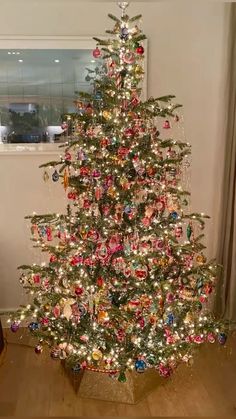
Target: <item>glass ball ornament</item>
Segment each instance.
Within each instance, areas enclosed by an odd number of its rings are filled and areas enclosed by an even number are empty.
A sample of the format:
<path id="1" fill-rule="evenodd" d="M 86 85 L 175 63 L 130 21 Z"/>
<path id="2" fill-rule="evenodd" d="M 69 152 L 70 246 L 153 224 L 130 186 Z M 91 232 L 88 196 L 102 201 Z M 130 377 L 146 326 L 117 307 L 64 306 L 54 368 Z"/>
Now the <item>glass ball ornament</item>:
<path id="1" fill-rule="evenodd" d="M 149 354 L 149 356 L 148 354 L 146 358 L 148 363 L 148 364 L 153 365 L 156 363 L 156 356 L 153 354 Z"/>
<path id="2" fill-rule="evenodd" d="M 97 46 L 93 51 L 92 53 L 94 58 L 99 58 L 101 55 L 101 51 Z"/>
<path id="3" fill-rule="evenodd" d="M 174 316 L 171 312 L 169 315 L 168 313 L 166 320 L 166 324 L 171 325 L 173 325 L 174 321 Z"/>
<path id="4" fill-rule="evenodd" d="M 15 333 L 19 330 L 20 324 L 20 323 L 15 321 L 15 322 L 12 323 L 10 327 L 11 331 L 14 333 Z"/>
<path id="5" fill-rule="evenodd" d="M 123 383 L 127 381 L 126 376 L 124 372 L 120 372 L 118 379 L 118 381 Z"/>
<path id="6" fill-rule="evenodd" d="M 58 348 L 53 348 L 50 353 L 51 358 L 55 360 L 59 359 L 60 357 L 60 349 Z"/>
<path id="7" fill-rule="evenodd" d="M 144 360 L 137 360 L 135 363 L 135 370 L 140 373 L 143 373 L 144 372 L 146 368 L 146 364 Z"/>
<path id="8" fill-rule="evenodd" d="M 31 322 L 28 326 L 28 327 L 30 331 L 35 331 L 39 329 L 40 327 L 39 323 L 35 322 Z"/>
<path id="9" fill-rule="evenodd" d="M 55 183 L 56 182 L 59 180 L 59 175 L 56 169 L 52 175 L 52 179 Z"/>
<path id="10" fill-rule="evenodd" d="M 168 120 L 166 120 L 163 125 L 163 128 L 166 129 L 170 129 L 171 128 L 170 123 Z"/>
<path id="11" fill-rule="evenodd" d="M 102 93 L 99 91 L 97 91 L 95 95 L 95 99 L 97 100 L 101 100 L 102 98 Z"/>
<path id="12" fill-rule="evenodd" d="M 79 373 L 81 370 L 81 365 L 78 363 L 74 365 L 74 367 L 73 365 L 71 369 L 73 373 Z"/>
<path id="13" fill-rule="evenodd" d="M 40 354 L 42 353 L 43 349 L 41 345 L 39 344 L 37 345 L 36 345 L 35 349 L 35 353 L 39 355 Z"/>
<path id="14" fill-rule="evenodd" d="M 121 27 L 120 35 L 120 39 L 125 41 L 127 40 L 129 35 L 129 31 L 127 27 L 123 27 L 122 29 Z"/>
<path id="15" fill-rule="evenodd" d="M 103 356 L 102 352 L 98 349 L 94 349 L 92 353 L 92 357 L 95 361 L 99 361 L 102 357 Z"/>
<path id="16" fill-rule="evenodd" d="M 143 55 L 144 53 L 144 47 L 140 45 L 139 44 L 136 48 L 136 53 L 139 55 Z"/>
<path id="17" fill-rule="evenodd" d="M 223 333 L 219 333 L 218 338 L 218 340 L 219 344 L 224 345 L 225 345 L 225 344 L 227 340 L 227 336 L 226 334 L 222 332 Z"/>
<path id="18" fill-rule="evenodd" d="M 172 211 L 170 214 L 170 215 L 175 221 L 178 217 L 178 213 L 176 211 Z"/>

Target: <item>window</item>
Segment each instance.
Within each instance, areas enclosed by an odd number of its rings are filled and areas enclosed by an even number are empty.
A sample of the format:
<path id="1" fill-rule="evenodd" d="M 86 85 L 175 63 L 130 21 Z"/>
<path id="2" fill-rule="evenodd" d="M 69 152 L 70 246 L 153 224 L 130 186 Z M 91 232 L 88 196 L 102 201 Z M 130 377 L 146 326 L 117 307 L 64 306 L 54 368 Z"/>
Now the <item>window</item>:
<path id="1" fill-rule="evenodd" d="M 7 144 L 60 142 L 66 137 L 66 124 L 63 124 L 62 115 L 75 110 L 73 103 L 77 91 L 84 91 L 88 92 L 91 90 L 90 75 L 87 69 L 95 70 L 99 65 L 99 61 L 93 59 L 91 49 L 0 49 L 0 142 Z"/>

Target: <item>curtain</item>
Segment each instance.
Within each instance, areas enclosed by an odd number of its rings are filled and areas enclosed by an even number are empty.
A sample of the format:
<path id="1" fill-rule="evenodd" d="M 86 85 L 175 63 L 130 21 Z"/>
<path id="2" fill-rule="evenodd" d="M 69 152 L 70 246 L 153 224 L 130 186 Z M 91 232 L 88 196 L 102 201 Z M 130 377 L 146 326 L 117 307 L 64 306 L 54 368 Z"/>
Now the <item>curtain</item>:
<path id="1" fill-rule="evenodd" d="M 225 162 L 222 197 L 222 210 L 221 208 L 222 219 L 219 238 L 218 261 L 223 266 L 223 270 L 219 279 L 216 295 L 215 308 L 216 313 L 222 317 L 234 322 L 236 321 L 236 3 L 231 3 L 231 15 L 229 41 L 229 79 L 227 123 L 225 154 Z"/>

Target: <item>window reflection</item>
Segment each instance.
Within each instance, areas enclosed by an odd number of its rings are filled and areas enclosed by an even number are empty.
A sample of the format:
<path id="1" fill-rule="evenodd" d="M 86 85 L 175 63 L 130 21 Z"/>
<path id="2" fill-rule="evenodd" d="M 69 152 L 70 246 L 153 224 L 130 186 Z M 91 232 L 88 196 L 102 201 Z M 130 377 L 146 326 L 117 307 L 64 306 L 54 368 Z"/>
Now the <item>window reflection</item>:
<path id="1" fill-rule="evenodd" d="M 73 102 L 78 91 L 91 92 L 91 85 L 87 69 L 96 70 L 98 63 L 94 61 L 90 50 L 53 50 L 44 49 L 40 50 L 20 50 L 14 51 L 0 50 L 0 143 L 27 143 L 56 142 L 63 141 L 66 135 L 66 130 L 62 123 L 62 115 L 75 111 Z"/>

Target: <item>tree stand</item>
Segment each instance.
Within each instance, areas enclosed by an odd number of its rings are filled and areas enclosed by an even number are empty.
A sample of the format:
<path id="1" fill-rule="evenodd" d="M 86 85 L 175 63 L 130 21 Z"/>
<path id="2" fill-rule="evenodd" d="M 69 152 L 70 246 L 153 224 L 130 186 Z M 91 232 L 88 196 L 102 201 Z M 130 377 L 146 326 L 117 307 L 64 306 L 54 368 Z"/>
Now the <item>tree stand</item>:
<path id="1" fill-rule="evenodd" d="M 74 389 L 79 396 L 83 398 L 99 399 L 99 400 L 130 404 L 135 404 L 152 392 L 155 388 L 163 383 L 164 379 L 159 376 L 158 372 L 153 369 L 149 369 L 143 373 L 132 372 L 128 371 L 126 373 L 126 382 L 120 382 L 116 379 L 110 377 L 108 373 L 86 370 L 81 371 L 77 373 L 74 373 L 63 364 L 63 367 L 72 384 Z"/>

